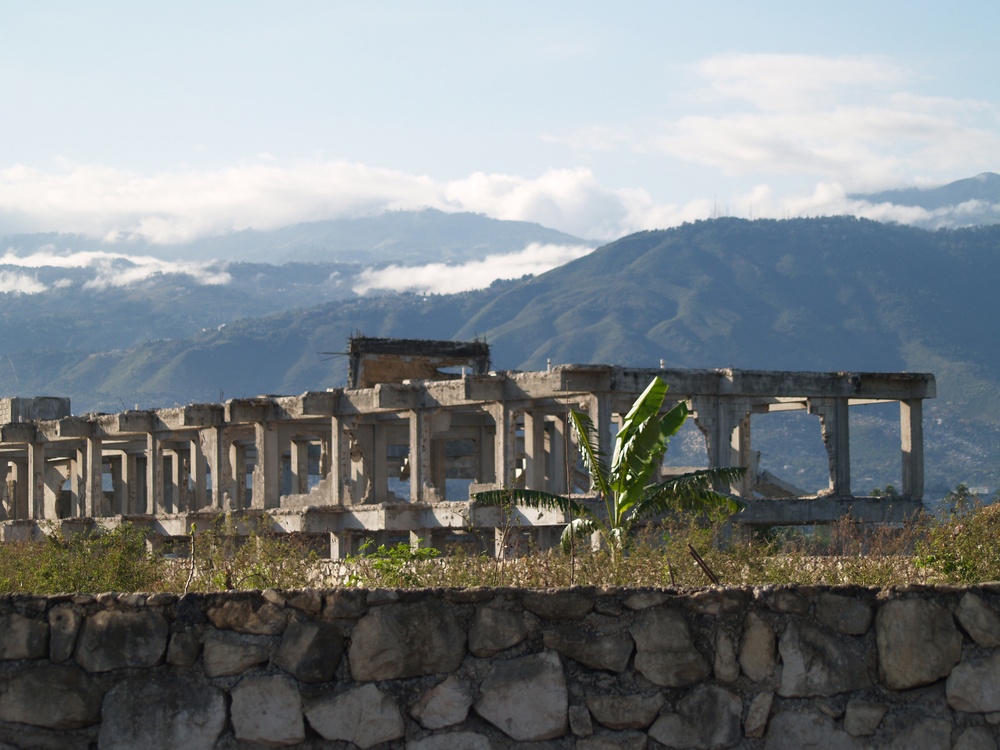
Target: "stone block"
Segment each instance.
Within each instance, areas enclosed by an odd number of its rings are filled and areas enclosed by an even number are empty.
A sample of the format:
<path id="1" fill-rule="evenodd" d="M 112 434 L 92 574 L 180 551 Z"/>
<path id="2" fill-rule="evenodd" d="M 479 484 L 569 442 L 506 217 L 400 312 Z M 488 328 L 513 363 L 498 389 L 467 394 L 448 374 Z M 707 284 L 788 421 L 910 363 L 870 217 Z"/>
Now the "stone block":
<path id="1" fill-rule="evenodd" d="M 244 635 L 228 631 L 213 631 L 205 638 L 202 659 L 205 676 L 212 678 L 240 674 L 250 668 L 269 661 L 272 650 L 272 641 L 264 636 Z"/>
<path id="2" fill-rule="evenodd" d="M 882 704 L 857 698 L 848 701 L 844 717 L 844 728 L 851 736 L 868 736 L 874 734 L 877 730 L 888 709 Z"/>
<path id="3" fill-rule="evenodd" d="M 936 602 L 919 599 L 896 599 L 881 605 L 876 618 L 876 636 L 878 652 L 879 676 L 885 687 L 894 690 L 902 690 L 932 683 L 947 676 L 961 656 L 962 638 L 949 611 Z"/>
<path id="4" fill-rule="evenodd" d="M 331 681 L 341 661 L 344 650 L 344 641 L 342 633 L 338 627 L 330 623 L 302 621 L 292 621 L 286 628 L 274 660 L 274 664 L 305 683 L 319 683 Z"/>
<path id="5" fill-rule="evenodd" d="M 990 713 L 1000 711 L 1000 652 L 996 652 L 988 657 L 963 661 L 953 668 L 946 681 L 946 695 L 948 705 L 956 710 L 972 713 Z"/>
<path id="6" fill-rule="evenodd" d="M 234 598 L 228 598 L 215 605 L 208 608 L 207 617 L 214 626 L 221 630 L 232 630 L 239 633 L 263 635 L 280 635 L 286 626 L 287 616 L 285 610 L 265 600 L 257 594 L 249 594 Z"/>
<path id="7" fill-rule="evenodd" d="M 161 663 L 166 651 L 169 627 L 165 619 L 159 612 L 148 610 L 129 612 L 103 610 L 85 618 L 75 653 L 76 662 L 89 672 L 103 672 L 127 668 L 149 668 Z"/>
<path id="8" fill-rule="evenodd" d="M 627 731 L 609 732 L 605 731 L 597 733 L 589 737 L 577 740 L 576 750 L 645 750 L 648 745 L 647 735 L 643 732 L 635 731 Z"/>
<path id="9" fill-rule="evenodd" d="M 749 706 L 744 724 L 744 733 L 747 738 L 758 738 L 764 735 L 770 714 L 774 693 L 770 691 L 765 691 L 755 696 Z"/>
<path id="10" fill-rule="evenodd" d="M 488 737 L 474 732 L 466 731 L 457 731 L 448 733 L 431 735 L 424 738 L 407 742 L 405 746 L 406 750 L 491 750 L 493 746 Z"/>
<path id="11" fill-rule="evenodd" d="M 461 723 L 466 719 L 473 700 L 469 687 L 458 677 L 451 675 L 441 683 L 425 692 L 412 707 L 410 714 L 426 729 L 439 729 Z"/>
<path id="12" fill-rule="evenodd" d="M 480 687 L 480 694 L 474 709 L 482 717 L 516 741 L 523 742 L 551 739 L 566 734 L 568 719 L 568 690 L 559 656 L 551 651 L 493 663 Z"/>
<path id="13" fill-rule="evenodd" d="M 69 604 L 62 604 L 50 609 L 47 616 L 49 628 L 49 658 L 54 663 L 61 663 L 70 659 L 73 654 L 83 618 L 79 609 Z"/>
<path id="14" fill-rule="evenodd" d="M 473 655 L 484 658 L 492 656 L 523 641 L 527 637 L 528 631 L 524 616 L 521 612 L 500 609 L 487 606 L 477 608 L 469 633 L 469 650 Z"/>
<path id="15" fill-rule="evenodd" d="M 197 663 L 201 650 L 201 641 L 199 633 L 192 629 L 182 629 L 172 633 L 169 640 L 166 658 L 167 663 L 173 666 L 192 667 Z"/>
<path id="16" fill-rule="evenodd" d="M 397 706 L 390 696 L 382 692 L 373 684 L 367 684 L 349 690 L 342 694 L 319 697 L 308 702 L 305 709 L 305 714 L 310 726 L 326 740 L 339 740 L 353 743 L 362 749 L 403 737 L 405 729 L 403 718 Z"/>
<path id="17" fill-rule="evenodd" d="M 982 599 L 971 592 L 967 592 L 961 600 L 955 614 L 961 626 L 977 644 L 985 648 L 995 648 L 1000 645 L 1000 614 L 985 604 Z"/>
<path id="18" fill-rule="evenodd" d="M 583 626 L 572 624 L 545 631 L 543 635 L 543 642 L 546 647 L 554 649 L 589 668 L 619 673 L 624 672 L 628 666 L 635 644 L 628 635 L 598 635 L 590 632 Z"/>
<path id="19" fill-rule="evenodd" d="M 733 682 L 740 676 L 740 668 L 737 658 L 736 649 L 732 638 L 726 631 L 719 629 L 716 633 L 716 645 L 713 668 L 715 678 L 724 682 Z"/>
<path id="20" fill-rule="evenodd" d="M 90 676 L 75 665 L 65 664 L 28 663 L 18 667 L 7 676 L 5 688 L 0 699 L 0 721 L 12 722 L 56 729 L 70 729 L 93 725 L 100 721 L 103 692 Z"/>
<path id="21" fill-rule="evenodd" d="M 658 607 L 641 611 L 636 617 L 630 631 L 636 644 L 635 669 L 654 684 L 666 687 L 680 687 L 693 684 L 707 677 L 711 671 L 711 667 L 694 645 L 686 620 L 678 610 L 666 607 Z"/>
<path id="22" fill-rule="evenodd" d="M 524 608 L 545 620 L 579 620 L 586 616 L 593 608 L 593 598 L 578 592 L 554 590 L 550 591 L 525 593 L 522 599 L 522 604 Z"/>
<path id="23" fill-rule="evenodd" d="M 819 596 L 816 608 L 816 616 L 819 621 L 836 632 L 845 635 L 861 635 L 867 632 L 871 626 L 873 619 L 872 607 L 867 602 L 850 597 L 827 592 L 823 592 Z"/>
<path id="24" fill-rule="evenodd" d="M 699 685 L 679 701 L 676 712 L 662 714 L 651 727 L 648 734 L 653 739 L 669 747 L 702 750 L 731 747 L 741 740 L 742 701 L 740 697 L 719 686 Z"/>
<path id="25" fill-rule="evenodd" d="M 593 734 L 593 723 L 591 714 L 587 707 L 579 705 L 571 705 L 568 709 L 568 717 L 570 730 L 576 737 L 585 737 Z"/>
<path id="26" fill-rule="evenodd" d="M 775 651 L 776 635 L 770 624 L 755 612 L 749 612 L 744 621 L 743 632 L 740 643 L 739 652 L 739 662 L 742 672 L 754 682 L 761 682 L 771 677 L 776 667 Z"/>
<path id="27" fill-rule="evenodd" d="M 969 727 L 961 732 L 953 746 L 953 750 L 997 750 L 997 744 L 991 731 L 985 727 Z"/>
<path id="28" fill-rule="evenodd" d="M 234 733 L 237 740 L 271 746 L 297 745 L 305 739 L 305 732 L 301 699 L 297 686 L 290 678 L 282 676 L 257 676 L 243 678 L 231 691 L 231 715 Z"/>
<path id="29" fill-rule="evenodd" d="M 450 613 L 426 601 L 412 604 L 391 604 L 372 610 L 360 620 L 352 631 L 349 652 L 349 665 L 353 679 L 358 682 L 405 678 L 423 675 L 454 672 L 465 656 L 466 634 Z"/>
<path id="30" fill-rule="evenodd" d="M 868 660 L 863 641 L 835 635 L 817 626 L 804 621 L 792 621 L 786 627 L 778 644 L 783 664 L 778 694 L 787 697 L 827 696 L 871 687 L 871 682 L 867 668 Z"/>
<path id="31" fill-rule="evenodd" d="M 769 722 L 764 743 L 764 750 L 789 750 L 801 748 L 812 748 L 826 750 L 863 750 L 865 746 L 862 741 L 837 728 L 834 720 L 814 710 L 786 711 L 772 716 Z"/>
<path id="32" fill-rule="evenodd" d="M 613 695 L 595 695 L 587 698 L 587 706 L 596 720 L 606 728 L 615 730 L 634 729 L 646 729 L 652 724 L 665 702 L 663 693 L 649 693 L 617 696 Z"/>
<path id="33" fill-rule="evenodd" d="M 50 627 L 47 621 L 29 618 L 15 612 L 4 616 L 0 617 L 0 660 L 39 659 L 49 655 L 49 635 Z"/>
<path id="34" fill-rule="evenodd" d="M 136 748 L 210 748 L 214 746 L 226 723 L 226 704 L 223 692 L 214 686 L 181 676 L 164 672 L 154 672 L 129 677 L 116 684 L 104 698 L 98 745 L 102 750 L 132 750 Z"/>

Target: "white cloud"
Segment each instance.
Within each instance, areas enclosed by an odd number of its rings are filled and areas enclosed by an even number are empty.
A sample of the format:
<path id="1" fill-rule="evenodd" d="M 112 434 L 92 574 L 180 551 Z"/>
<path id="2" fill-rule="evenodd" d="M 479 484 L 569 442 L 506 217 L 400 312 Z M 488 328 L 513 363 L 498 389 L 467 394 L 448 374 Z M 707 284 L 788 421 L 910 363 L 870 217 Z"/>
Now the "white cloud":
<path id="1" fill-rule="evenodd" d="M 532 243 L 518 253 L 488 256 L 481 260 L 458 265 L 438 263 L 414 267 L 392 265 L 384 268 L 366 270 L 360 274 L 353 290 L 360 295 L 376 290 L 406 292 L 448 294 L 488 287 L 494 280 L 518 278 L 528 274 L 537 275 L 587 254 L 593 250 L 592 246 L 577 245 L 573 246 Z"/>
<path id="2" fill-rule="evenodd" d="M 230 283 L 231 277 L 218 262 L 194 262 L 168 261 L 153 257 L 101 251 L 90 251 L 59 253 L 50 244 L 22 257 L 9 248 L 0 259 L 0 266 L 7 266 L 38 269 L 43 268 L 92 269 L 95 275 L 84 284 L 84 288 L 97 289 L 126 286 L 138 283 L 155 275 L 186 275 L 197 283 L 209 285 Z M 69 279 L 59 279 L 52 285 L 56 288 L 66 288 L 74 283 Z M 36 280 L 36 285 L 30 293 L 45 291 L 46 287 Z M 3 272 L 19 279 L 28 279 L 25 275 L 7 271 Z"/>
<path id="3" fill-rule="evenodd" d="M 28 275 L 5 270 L 0 272 L 0 294 L 25 294 L 29 295 L 36 294 L 46 291 L 47 287 L 36 279 Z"/>

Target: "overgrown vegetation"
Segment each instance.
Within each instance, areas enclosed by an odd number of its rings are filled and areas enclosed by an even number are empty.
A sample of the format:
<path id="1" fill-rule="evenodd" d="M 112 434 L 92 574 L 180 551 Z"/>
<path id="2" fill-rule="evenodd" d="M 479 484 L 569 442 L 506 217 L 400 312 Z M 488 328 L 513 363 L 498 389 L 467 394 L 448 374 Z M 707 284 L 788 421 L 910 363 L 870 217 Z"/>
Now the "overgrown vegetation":
<path id="1" fill-rule="evenodd" d="M 500 558 L 463 547 L 441 551 L 431 548 L 411 549 L 409 545 L 363 545 L 360 553 L 342 561 L 322 560 L 302 539 L 269 532 L 264 521 L 249 529 L 238 529 L 232 517 L 223 517 L 210 529 L 192 530 L 193 547 L 170 554 L 151 550 L 141 529 L 127 525 L 64 539 L 55 533 L 38 540 L 0 543 L 0 591 L 12 593 L 39 593 L 123 591 L 217 591 L 230 589 L 299 588 L 310 586 L 418 587 L 516 586 L 530 588 L 564 587 L 573 585 L 616 586 L 695 587 L 709 585 L 708 570 L 724 585 L 809 584 L 887 586 L 915 583 L 975 583 L 1000 579 L 1000 505 L 981 505 L 973 494 L 939 517 L 924 513 L 897 525 L 859 525 L 846 518 L 827 527 L 777 529 L 750 534 L 729 526 L 722 514 L 714 518 L 678 513 L 623 539 L 621 550 L 575 545 L 572 552 L 532 550 L 527 529 L 511 525 L 503 538 L 527 553 L 514 557 Z M 695 562 L 692 549 L 704 560 L 704 568 Z"/>

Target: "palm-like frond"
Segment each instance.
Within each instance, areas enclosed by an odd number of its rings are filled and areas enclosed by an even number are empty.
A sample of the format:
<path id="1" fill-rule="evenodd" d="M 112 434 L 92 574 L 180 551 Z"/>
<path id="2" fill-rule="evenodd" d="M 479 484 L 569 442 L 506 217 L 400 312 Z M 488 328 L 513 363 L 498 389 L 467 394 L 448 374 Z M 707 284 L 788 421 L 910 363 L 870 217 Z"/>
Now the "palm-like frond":
<path id="1" fill-rule="evenodd" d="M 742 477 L 747 470 L 742 467 L 721 467 L 690 472 L 671 478 L 658 484 L 646 487 L 641 502 L 636 505 L 632 518 L 663 513 L 674 509 L 700 511 L 719 508 L 735 513 L 743 507 L 742 503 L 729 495 L 715 490 L 716 485 L 730 483 Z"/>
<path id="2" fill-rule="evenodd" d="M 495 506 L 518 505 L 532 508 L 558 510 L 580 516 L 592 515 L 590 509 L 572 498 L 537 490 L 531 490 L 516 488 L 497 489 L 473 493 L 472 499 L 480 505 L 489 506 Z"/>
<path id="3" fill-rule="evenodd" d="M 577 436 L 580 450 L 585 466 L 590 474 L 593 485 L 603 498 L 608 498 L 612 492 L 609 481 L 609 473 L 605 461 L 605 454 L 601 451 L 598 437 L 592 421 L 588 415 L 577 411 L 571 411 L 570 415 L 574 430 Z"/>

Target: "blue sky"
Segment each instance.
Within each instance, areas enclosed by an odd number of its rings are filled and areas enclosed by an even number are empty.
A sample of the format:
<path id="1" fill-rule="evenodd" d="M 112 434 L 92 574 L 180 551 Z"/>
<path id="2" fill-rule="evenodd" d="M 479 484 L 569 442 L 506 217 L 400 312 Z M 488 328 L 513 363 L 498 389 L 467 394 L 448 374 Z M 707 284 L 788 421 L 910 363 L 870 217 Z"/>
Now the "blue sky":
<path id="1" fill-rule="evenodd" d="M 425 206 L 537 222 L 597 241 L 718 214 L 777 217 L 846 213 L 906 221 L 912 215 L 898 207 L 857 204 L 851 192 L 940 183 L 1000 169 L 999 4 L 907 2 L 494 2 L 94 2 L 0 3 L 0 232 L 72 231 L 116 241 L 139 236 L 155 242 L 181 241 L 215 233 Z"/>

